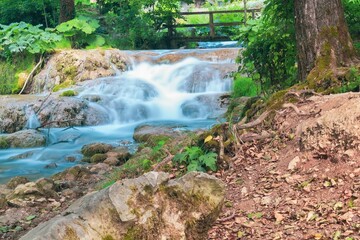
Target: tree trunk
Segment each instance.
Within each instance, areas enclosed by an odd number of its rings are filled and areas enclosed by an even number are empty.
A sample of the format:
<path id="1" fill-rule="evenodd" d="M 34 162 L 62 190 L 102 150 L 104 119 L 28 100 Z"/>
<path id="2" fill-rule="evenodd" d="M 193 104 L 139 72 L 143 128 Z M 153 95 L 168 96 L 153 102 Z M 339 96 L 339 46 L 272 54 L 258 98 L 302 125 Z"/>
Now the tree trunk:
<path id="1" fill-rule="evenodd" d="M 60 23 L 68 21 L 74 18 L 75 16 L 75 0 L 60 0 L 60 17 L 59 21 Z"/>
<path id="2" fill-rule="evenodd" d="M 308 82 L 316 85 L 327 77 L 334 81 L 333 75 L 337 75 L 338 68 L 349 66 L 355 63 L 356 59 L 356 54 L 345 20 L 343 8 L 340 0 L 295 0 L 295 21 L 297 44 L 299 78 L 302 80 L 308 80 Z"/>

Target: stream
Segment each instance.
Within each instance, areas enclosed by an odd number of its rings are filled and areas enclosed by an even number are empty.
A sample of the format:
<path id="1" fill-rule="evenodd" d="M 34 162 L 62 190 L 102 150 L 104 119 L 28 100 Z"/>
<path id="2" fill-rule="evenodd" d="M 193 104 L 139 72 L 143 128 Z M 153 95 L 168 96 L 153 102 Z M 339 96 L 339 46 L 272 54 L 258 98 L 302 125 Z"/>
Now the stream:
<path id="1" fill-rule="evenodd" d="M 170 61 L 154 62 L 144 61 L 138 62 L 133 57 L 131 69 L 123 73 L 119 73 L 115 76 L 86 81 L 74 88 L 79 94 L 75 97 L 87 100 L 91 106 L 99 111 L 107 121 L 106 125 L 63 128 L 40 129 L 47 138 L 47 147 L 28 149 L 14 149 L 0 150 L 0 183 L 4 183 L 14 176 L 24 176 L 32 180 L 52 175 L 77 164 L 82 164 L 80 150 L 83 145 L 96 142 L 103 142 L 118 146 L 127 146 L 133 152 L 137 149 L 132 137 L 135 128 L 141 124 L 145 124 L 176 127 L 180 130 L 189 130 L 209 128 L 217 121 L 226 110 L 226 106 L 219 106 L 219 97 L 230 91 L 232 85 L 231 78 L 227 76 L 229 69 L 229 65 L 234 65 L 233 59 L 221 59 L 210 57 L 206 60 L 193 57 L 191 52 L 187 55 L 191 55 L 172 63 Z M 36 114 L 30 109 L 26 109 L 27 122 L 23 128 L 37 128 L 39 124 Z M 167 55 L 182 54 L 188 50 L 168 51 L 151 51 L 155 58 L 166 58 Z M 129 56 L 142 54 L 142 52 L 133 51 L 128 53 Z"/>

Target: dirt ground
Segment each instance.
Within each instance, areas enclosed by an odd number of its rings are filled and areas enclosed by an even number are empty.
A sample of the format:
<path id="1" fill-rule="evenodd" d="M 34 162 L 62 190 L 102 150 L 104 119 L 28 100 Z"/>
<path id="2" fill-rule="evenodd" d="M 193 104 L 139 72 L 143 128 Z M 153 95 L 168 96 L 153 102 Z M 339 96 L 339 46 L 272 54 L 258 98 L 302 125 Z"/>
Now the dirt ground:
<path id="1" fill-rule="evenodd" d="M 272 133 L 273 137 L 258 141 L 254 141 L 240 144 L 236 154 L 231 161 L 229 170 L 217 172 L 216 176 L 222 179 L 227 185 L 227 191 L 226 200 L 221 215 L 208 234 L 208 239 L 295 239 L 344 239 L 351 240 L 360 239 L 360 154 L 359 149 L 360 137 L 360 94 L 356 93 L 343 94 L 326 96 L 314 96 L 294 104 L 285 105 L 282 109 L 277 111 L 272 122 L 266 122 L 252 129 L 247 130 L 246 134 L 266 131 Z"/>

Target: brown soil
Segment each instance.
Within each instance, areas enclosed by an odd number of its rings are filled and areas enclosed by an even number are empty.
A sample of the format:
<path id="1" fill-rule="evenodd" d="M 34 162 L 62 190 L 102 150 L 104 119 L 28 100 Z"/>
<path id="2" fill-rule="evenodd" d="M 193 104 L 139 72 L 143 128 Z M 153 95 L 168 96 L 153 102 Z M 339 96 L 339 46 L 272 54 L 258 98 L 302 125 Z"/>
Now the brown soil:
<path id="1" fill-rule="evenodd" d="M 227 192 L 226 201 L 221 215 L 208 234 L 208 239 L 345 239 L 349 240 L 360 239 L 360 168 L 359 139 L 360 94 L 350 93 L 345 94 L 315 97 L 305 100 L 295 105 L 300 112 L 296 113 L 293 108 L 277 110 L 273 121 L 264 123 L 251 131 L 256 132 L 266 131 L 275 133 L 275 137 L 264 140 L 245 143 L 240 145 L 236 155 L 232 160 L 229 169 L 217 172 L 216 176 L 222 179 L 227 185 Z"/>

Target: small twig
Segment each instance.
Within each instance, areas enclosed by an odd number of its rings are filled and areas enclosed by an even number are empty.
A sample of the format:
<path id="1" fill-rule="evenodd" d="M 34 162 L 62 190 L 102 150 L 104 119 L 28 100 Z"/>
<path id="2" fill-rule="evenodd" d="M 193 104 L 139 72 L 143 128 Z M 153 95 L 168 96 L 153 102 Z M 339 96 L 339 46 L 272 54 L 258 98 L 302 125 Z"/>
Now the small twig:
<path id="1" fill-rule="evenodd" d="M 232 214 L 227 217 L 222 218 L 217 221 L 222 222 L 228 221 L 234 218 L 236 215 L 235 210 Z"/>
<path id="2" fill-rule="evenodd" d="M 165 158 L 159 163 L 154 167 L 154 171 L 156 171 L 161 168 L 161 167 L 165 165 L 169 162 L 174 158 L 174 155 L 169 152 L 169 150 L 165 149 L 163 150 L 169 155 Z M 182 153 L 183 148 L 181 151 Z"/>
<path id="3" fill-rule="evenodd" d="M 28 82 L 32 77 L 32 76 L 40 65 L 42 64 L 43 60 L 43 56 L 41 55 L 39 62 L 37 64 L 32 70 L 28 76 L 24 84 L 24 85 L 19 93 L 19 95 L 21 95 L 25 89 L 28 83 Z"/>
<path id="4" fill-rule="evenodd" d="M 53 93 L 49 93 L 42 102 L 38 109 L 35 113 L 37 116 L 38 114 L 38 113 L 42 111 L 43 107 L 43 106 L 48 99 L 51 95 Z"/>

